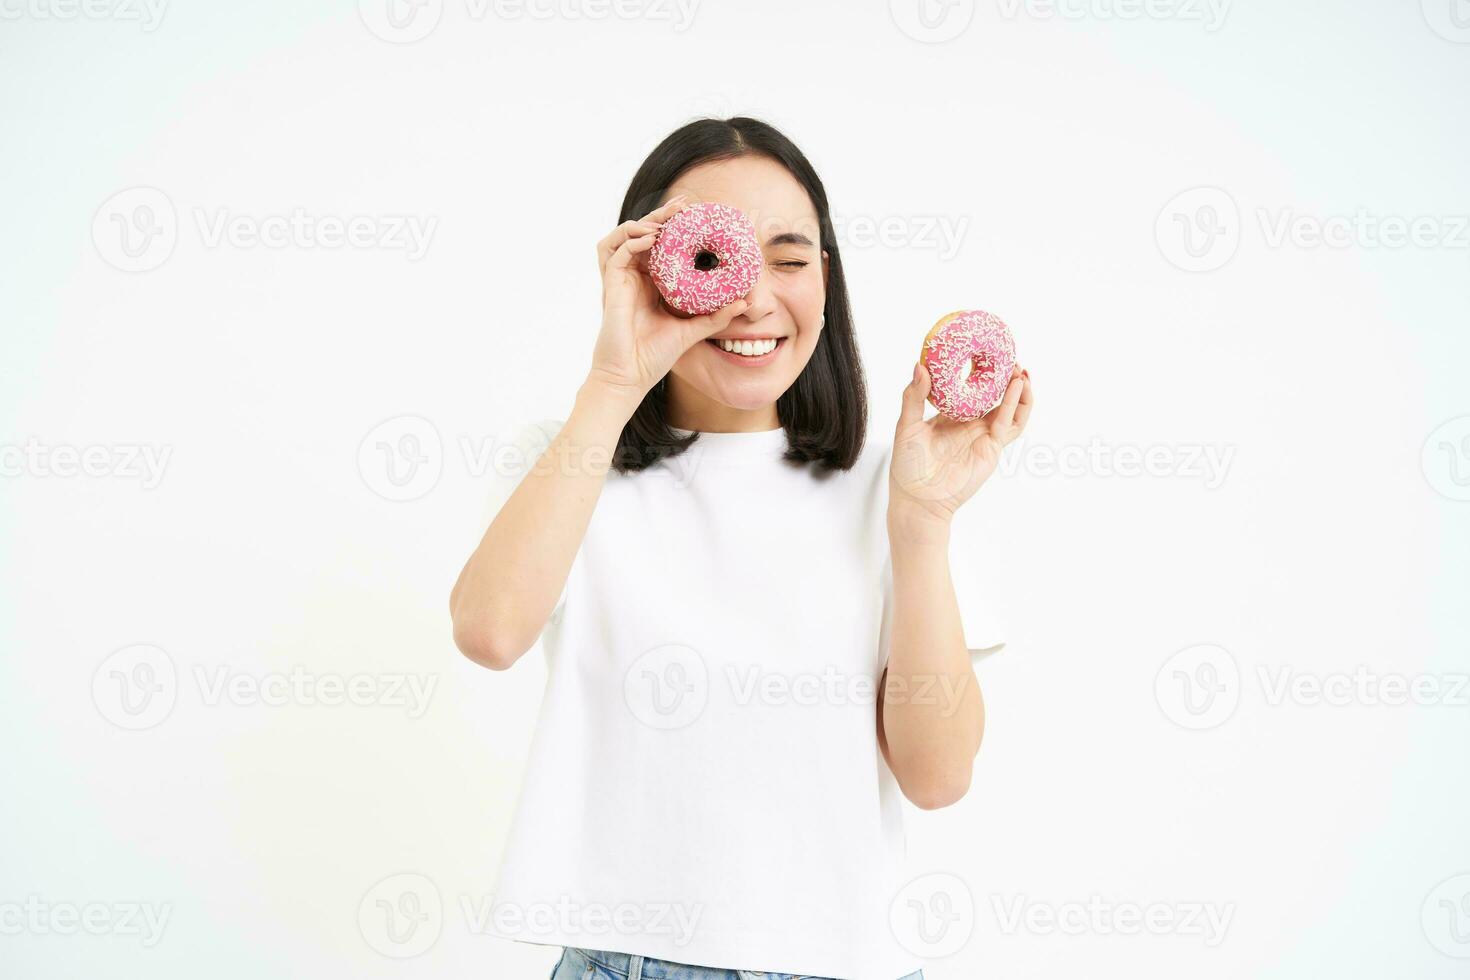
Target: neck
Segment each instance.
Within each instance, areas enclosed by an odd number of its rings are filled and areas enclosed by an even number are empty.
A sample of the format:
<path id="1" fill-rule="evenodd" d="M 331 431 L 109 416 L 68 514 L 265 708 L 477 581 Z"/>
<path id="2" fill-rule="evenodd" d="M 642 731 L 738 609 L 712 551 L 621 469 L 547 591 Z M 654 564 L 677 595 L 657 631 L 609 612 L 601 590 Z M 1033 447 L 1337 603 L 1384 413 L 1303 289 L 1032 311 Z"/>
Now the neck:
<path id="1" fill-rule="evenodd" d="M 779 428 L 781 424 L 774 402 L 749 409 L 737 408 L 715 400 L 683 383 L 671 372 L 666 379 L 666 417 L 670 426 L 693 431 L 718 433 L 735 432 L 761 432 Z"/>

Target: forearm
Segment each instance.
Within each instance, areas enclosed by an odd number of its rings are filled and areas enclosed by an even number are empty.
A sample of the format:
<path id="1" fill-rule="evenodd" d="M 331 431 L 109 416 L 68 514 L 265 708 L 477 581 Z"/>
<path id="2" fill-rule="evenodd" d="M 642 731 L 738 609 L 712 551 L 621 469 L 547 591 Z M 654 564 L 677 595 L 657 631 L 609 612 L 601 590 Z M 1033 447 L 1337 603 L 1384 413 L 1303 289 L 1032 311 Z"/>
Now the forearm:
<path id="1" fill-rule="evenodd" d="M 470 659 L 498 670 L 509 666 L 535 642 L 560 595 L 602 489 L 622 429 L 633 408 L 625 398 L 587 382 L 578 391 L 572 412 L 554 439 L 504 503 L 463 568 L 451 593 L 450 604 L 456 645 Z"/>
<path id="2" fill-rule="evenodd" d="M 923 807 L 942 806 L 957 801 L 968 790 L 974 760 L 984 732 L 984 708 L 979 683 L 971 665 L 949 567 L 949 526 L 928 520 L 909 520 L 890 514 L 889 533 L 892 565 L 894 612 L 881 718 L 890 766 L 906 796 Z"/>

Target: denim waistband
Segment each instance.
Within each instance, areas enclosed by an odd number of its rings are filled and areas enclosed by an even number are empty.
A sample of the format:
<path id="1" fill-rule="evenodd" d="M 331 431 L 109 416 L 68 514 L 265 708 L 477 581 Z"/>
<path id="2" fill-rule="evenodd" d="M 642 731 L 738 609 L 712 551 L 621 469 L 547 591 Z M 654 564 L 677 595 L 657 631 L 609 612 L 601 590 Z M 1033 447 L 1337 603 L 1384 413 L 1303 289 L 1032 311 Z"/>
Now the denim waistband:
<path id="1" fill-rule="evenodd" d="M 567 953 L 576 955 L 596 966 L 627 980 L 705 980 L 709 978 L 737 978 L 741 980 L 832 980 L 805 974 L 790 974 L 731 969 L 722 969 L 687 965 L 626 953 L 567 947 Z M 923 980 L 922 971 L 917 971 L 899 980 Z"/>

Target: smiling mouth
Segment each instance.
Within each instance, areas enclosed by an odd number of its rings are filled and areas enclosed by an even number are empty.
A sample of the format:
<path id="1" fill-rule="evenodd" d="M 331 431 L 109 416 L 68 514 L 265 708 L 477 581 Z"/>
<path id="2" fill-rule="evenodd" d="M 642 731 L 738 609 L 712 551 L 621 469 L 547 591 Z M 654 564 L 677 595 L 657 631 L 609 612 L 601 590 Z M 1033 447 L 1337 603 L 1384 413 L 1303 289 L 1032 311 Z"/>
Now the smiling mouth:
<path id="1" fill-rule="evenodd" d="M 722 352 L 742 360 L 758 361 L 775 352 L 786 339 L 787 338 L 766 338 L 755 340 L 723 340 L 710 338 L 705 341 Z"/>

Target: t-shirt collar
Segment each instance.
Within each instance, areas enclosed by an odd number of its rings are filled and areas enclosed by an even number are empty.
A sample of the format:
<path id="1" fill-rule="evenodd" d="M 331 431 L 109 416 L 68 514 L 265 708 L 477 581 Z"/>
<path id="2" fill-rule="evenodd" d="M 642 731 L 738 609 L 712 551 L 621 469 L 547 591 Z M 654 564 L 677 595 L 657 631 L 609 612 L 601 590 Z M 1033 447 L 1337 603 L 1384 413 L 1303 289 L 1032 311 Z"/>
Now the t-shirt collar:
<path id="1" fill-rule="evenodd" d="M 781 458 L 789 446 L 784 426 L 769 430 L 738 432 L 716 432 L 700 431 L 696 440 L 690 445 L 689 452 L 697 452 L 705 458 L 732 459 L 746 459 Z M 671 431 L 681 438 L 690 435 L 694 430 L 670 426 Z"/>

